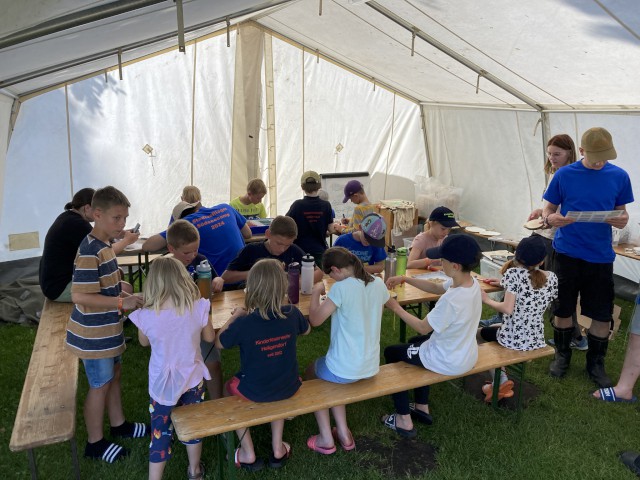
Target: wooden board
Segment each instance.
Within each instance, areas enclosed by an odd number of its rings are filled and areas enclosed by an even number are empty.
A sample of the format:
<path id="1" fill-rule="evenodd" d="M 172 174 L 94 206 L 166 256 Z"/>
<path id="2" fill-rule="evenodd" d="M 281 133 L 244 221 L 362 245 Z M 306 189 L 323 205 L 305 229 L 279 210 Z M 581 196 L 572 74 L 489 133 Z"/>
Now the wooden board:
<path id="1" fill-rule="evenodd" d="M 401 362 L 381 366 L 377 376 L 350 384 L 336 384 L 317 379 L 304 382 L 298 392 L 291 398 L 277 402 L 261 403 L 250 402 L 234 396 L 176 408 L 172 412 L 171 416 L 178 438 L 183 441 L 207 437 L 241 428 L 264 424 L 278 419 L 305 414 L 334 406 L 358 402 L 422 386 L 431 385 L 456 378 L 483 372 L 489 369 L 528 361 L 554 354 L 554 349 L 547 346 L 540 349 L 527 352 L 521 352 L 505 348 L 494 342 L 479 345 L 479 358 L 473 369 L 461 375 L 450 376 L 438 374 L 420 367 Z"/>
<path id="2" fill-rule="evenodd" d="M 19 451 L 45 445 L 66 441 L 74 437 L 76 424 L 76 398 L 78 378 L 78 358 L 65 348 L 66 326 L 73 307 L 73 303 L 57 303 L 46 299 L 40 321 L 17 412 L 9 446 L 12 451 Z"/>

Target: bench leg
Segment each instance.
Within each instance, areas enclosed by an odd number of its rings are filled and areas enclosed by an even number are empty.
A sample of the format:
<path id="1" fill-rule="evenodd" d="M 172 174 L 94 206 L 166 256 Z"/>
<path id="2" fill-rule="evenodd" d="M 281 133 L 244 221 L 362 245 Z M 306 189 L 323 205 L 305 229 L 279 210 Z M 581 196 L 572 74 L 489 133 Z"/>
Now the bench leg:
<path id="1" fill-rule="evenodd" d="M 236 479 L 236 469 L 234 459 L 235 447 L 234 438 L 235 432 L 225 432 L 227 433 L 216 435 L 217 467 L 217 477 L 221 480 L 227 477 L 234 480 Z M 225 463 L 227 473 L 225 476 Z"/>
<path id="2" fill-rule="evenodd" d="M 72 456 L 72 461 L 76 480 L 80 480 L 80 469 L 77 451 L 77 445 L 75 437 L 71 437 L 70 441 Z"/>
<path id="3" fill-rule="evenodd" d="M 27 452 L 29 464 L 30 471 L 32 480 L 37 480 L 38 476 L 37 471 L 37 467 L 35 458 L 35 454 L 33 449 L 28 449 Z"/>

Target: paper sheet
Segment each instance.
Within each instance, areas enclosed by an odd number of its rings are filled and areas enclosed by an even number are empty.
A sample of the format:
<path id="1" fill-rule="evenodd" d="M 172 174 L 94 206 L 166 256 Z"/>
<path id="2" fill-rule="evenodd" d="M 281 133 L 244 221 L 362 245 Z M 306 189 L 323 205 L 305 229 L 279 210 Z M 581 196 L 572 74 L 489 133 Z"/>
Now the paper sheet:
<path id="1" fill-rule="evenodd" d="M 612 211 L 571 211 L 566 213 L 565 217 L 570 218 L 574 218 L 576 222 L 600 223 L 604 223 L 607 219 L 615 218 L 621 216 L 624 212 L 624 210 L 616 210 Z"/>

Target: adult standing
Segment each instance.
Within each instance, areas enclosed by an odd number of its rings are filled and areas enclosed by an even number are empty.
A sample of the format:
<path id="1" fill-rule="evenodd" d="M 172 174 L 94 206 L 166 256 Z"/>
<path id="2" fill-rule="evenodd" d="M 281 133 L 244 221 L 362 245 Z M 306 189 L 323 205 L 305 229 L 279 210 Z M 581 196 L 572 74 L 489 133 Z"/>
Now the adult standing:
<path id="1" fill-rule="evenodd" d="M 84 188 L 75 193 L 71 201 L 64 206 L 65 211 L 58 216 L 46 234 L 43 252 L 39 267 L 39 282 L 44 295 L 51 300 L 61 302 L 71 302 L 71 284 L 75 259 L 78 248 L 83 239 L 91 232 L 93 218 L 91 203 L 95 190 L 91 188 Z"/>
<path id="2" fill-rule="evenodd" d="M 573 331 L 571 315 L 575 312 L 577 299 L 580 294 L 582 313 L 593 320 L 588 334 L 588 350 L 586 356 L 586 370 L 592 380 L 601 388 L 614 386 L 605 371 L 604 360 L 607 352 L 609 327 L 612 317 L 614 295 L 613 276 L 613 263 L 615 256 L 612 246 L 612 226 L 623 229 L 629 219 L 625 205 L 634 201 L 629 176 L 624 170 L 607 162 L 618 157 L 610 133 L 603 128 L 595 127 L 586 131 L 581 138 L 580 153 L 583 157 L 580 161 L 562 168 L 556 172 L 544 195 L 543 223 L 547 226 L 558 227 L 553 243 L 555 251 L 555 270 L 559 280 L 559 292 L 558 303 L 555 309 L 554 336 L 556 355 L 550 366 L 550 375 L 557 377 L 563 377 L 569 368 L 572 352 L 570 347 Z M 565 215 L 570 211 L 606 211 L 621 210 L 622 214 L 603 223 L 576 222 Z"/>
<path id="3" fill-rule="evenodd" d="M 228 204 L 222 203 L 212 207 L 200 207 L 196 212 L 186 216 L 182 219 L 190 222 L 197 228 L 200 235 L 200 245 L 198 251 L 206 257 L 217 272 L 224 272 L 229 262 L 235 258 L 238 253 L 244 246 L 243 238 L 247 239 L 251 237 L 251 230 L 247 224 L 246 219 Z M 143 251 L 156 251 L 166 247 L 166 230 L 150 237 L 142 246 Z"/>

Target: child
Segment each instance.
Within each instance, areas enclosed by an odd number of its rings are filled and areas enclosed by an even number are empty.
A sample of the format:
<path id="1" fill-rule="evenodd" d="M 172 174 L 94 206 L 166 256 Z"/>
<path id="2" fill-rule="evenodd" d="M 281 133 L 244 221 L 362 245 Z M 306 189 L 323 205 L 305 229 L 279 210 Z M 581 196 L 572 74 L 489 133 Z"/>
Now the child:
<path id="1" fill-rule="evenodd" d="M 190 185 L 184 187 L 181 197 L 181 201 L 174 208 L 168 225 L 170 225 L 175 221 L 199 210 L 202 205 L 201 202 L 201 193 L 198 187 Z"/>
<path id="2" fill-rule="evenodd" d="M 402 276 L 391 277 L 386 284 L 390 288 L 405 282 L 431 293 L 442 294 L 435 307 L 424 320 L 420 320 L 404 310 L 395 300 L 391 300 L 390 309 L 421 335 L 410 339 L 408 344 L 393 345 L 385 349 L 384 354 L 387 363 L 404 362 L 420 366 L 444 375 L 460 375 L 470 370 L 477 362 L 478 350 L 475 334 L 482 308 L 481 289 L 477 281 L 472 277 L 471 272 L 479 263 L 480 249 L 474 238 L 464 235 L 454 235 L 446 238 L 441 246 L 427 250 L 427 257 L 441 260 L 444 273 L 451 278 L 441 285 L 425 279 L 419 279 Z M 384 425 L 404 437 L 411 438 L 418 435 L 411 417 L 422 423 L 431 424 L 432 420 L 428 405 L 429 387 L 415 388 L 415 403 L 410 405 L 408 391 L 393 394 L 395 413 L 381 417 Z"/>
<path id="3" fill-rule="evenodd" d="M 353 215 L 351 218 L 343 218 L 341 223 L 346 224 L 341 228 L 341 233 L 351 233 L 357 230 L 360 223 L 361 223 L 365 216 L 371 213 L 375 213 L 375 206 L 370 203 L 368 198 L 364 191 L 363 185 L 357 180 L 351 180 L 345 185 L 343 203 L 345 203 L 350 200 L 355 204 Z"/>
<path id="4" fill-rule="evenodd" d="M 387 256 L 384 248 L 386 231 L 386 224 L 383 218 L 374 212 L 365 217 L 354 232 L 342 235 L 335 241 L 335 246 L 344 247 L 360 259 L 364 266 L 365 271 L 371 274 L 380 273 L 384 270 L 384 263 Z"/>
<path id="5" fill-rule="evenodd" d="M 167 230 L 167 247 L 170 253 L 186 267 L 187 271 L 193 279 L 197 280 L 196 267 L 207 258 L 198 252 L 200 240 L 198 230 L 189 222 L 185 220 L 176 220 Z M 215 348 L 212 341 L 208 342 L 203 340 L 200 344 L 200 351 L 212 378 L 207 381 L 207 389 L 212 399 L 221 398 L 222 394 L 222 376 L 219 350 Z M 224 280 L 220 277 L 212 266 L 212 289 L 214 293 L 222 291 Z"/>
<path id="6" fill-rule="evenodd" d="M 455 219 L 454 213 L 446 207 L 442 206 L 434 209 L 430 215 L 424 231 L 416 236 L 412 242 L 407 264 L 407 268 L 416 268 L 425 269 L 431 266 L 440 266 L 440 260 L 431 259 L 426 256 L 426 250 L 432 248 L 440 246 L 453 227 L 459 226 Z"/>
<path id="7" fill-rule="evenodd" d="M 276 216 L 265 233 L 266 241 L 247 244 L 229 264 L 222 276 L 226 284 L 242 282 L 246 280 L 250 269 L 260 258 L 274 258 L 285 264 L 285 270 L 291 262 L 298 262 L 300 265 L 305 252 L 294 244 L 297 234 L 297 227 L 295 222 L 292 218 L 285 216 Z M 322 277 L 322 272 L 316 265 L 314 276 L 314 282 L 320 281 Z"/>
<path id="8" fill-rule="evenodd" d="M 250 181 L 247 186 L 247 193 L 242 196 L 234 198 L 229 204 L 247 219 L 262 218 L 266 218 L 266 210 L 263 204 L 261 203 L 263 198 L 267 192 L 266 186 L 262 180 L 258 178 L 255 178 Z"/>
<path id="9" fill-rule="evenodd" d="M 144 285 L 144 307 L 130 314 L 129 318 L 138 328 L 138 338 L 142 346 L 151 346 L 151 357 L 149 363 L 149 387 L 152 437 L 149 447 L 149 480 L 161 479 L 166 463 L 172 455 L 171 445 L 173 429 L 170 414 L 174 406 L 199 403 L 204 400 L 204 379 L 210 380 L 209 372 L 203 361 L 199 347 L 200 341 L 213 342 L 216 336 L 209 320 L 209 301 L 200 297 L 200 292 L 179 260 L 169 257 L 161 257 L 154 261 Z M 188 479 L 203 479 L 205 470 L 200 462 L 202 448 L 201 439 L 185 442 L 189 460 Z"/>
<path id="10" fill-rule="evenodd" d="M 482 290 L 482 302 L 503 314 L 503 324 L 495 327 L 484 327 L 479 330 L 479 340 L 494 341 L 507 348 L 524 351 L 534 350 L 545 346 L 543 319 L 543 314 L 549 304 L 558 296 L 558 279 L 554 273 L 538 269 L 546 258 L 546 246 L 541 236 L 532 236 L 523 239 L 516 249 L 515 258 L 504 264 L 501 271 L 503 276 L 500 282 L 505 291 L 504 301 L 500 302 L 494 301 Z M 513 397 L 513 382 L 507 378 L 503 370 L 501 375 L 498 399 Z M 486 396 L 485 401 L 490 403 L 493 393 L 493 384 L 487 383 L 482 389 Z"/>
<path id="11" fill-rule="evenodd" d="M 319 326 L 331 315 L 331 337 L 329 349 L 326 356 L 319 358 L 307 368 L 307 378 L 319 378 L 329 382 L 345 384 L 374 376 L 379 369 L 380 335 L 382 308 L 389 301 L 390 295 L 381 279 L 373 276 L 365 271 L 361 261 L 352 253 L 342 247 L 333 247 L 326 251 L 323 258 L 323 270 L 336 282 L 331 288 L 326 299 L 321 304 L 320 297 L 324 292 L 324 286 L 322 282 L 314 284 L 309 311 L 309 320 L 312 326 Z M 335 442 L 339 442 L 343 450 L 347 451 L 355 449 L 355 442 L 346 420 L 346 405 L 341 405 L 331 409 L 337 427 L 331 430 L 329 410 L 315 411 L 320 433 L 309 437 L 306 445 L 313 451 L 327 455 L 334 453 L 336 449 Z"/>
<path id="12" fill-rule="evenodd" d="M 105 440 L 103 436 L 103 421 L 105 406 L 108 412 L 111 425 L 111 436 L 130 438 L 142 438 L 148 434 L 145 424 L 126 422 L 122 408 L 120 375 L 121 371 L 120 356 L 125 350 L 122 317 L 123 310 L 132 310 L 143 305 L 141 296 L 125 294 L 121 288 L 121 277 L 114 251 L 110 243 L 110 239 L 119 237 L 124 229 L 130 203 L 124 194 L 111 185 L 96 191 L 92 199 L 91 207 L 93 212 L 94 227 L 81 243 L 75 261 L 71 294 L 75 306 L 67 325 L 66 347 L 82 359 L 90 388 L 84 406 L 84 417 L 88 437 L 84 455 L 89 458 L 100 459 L 110 463 L 129 454 L 128 450 L 119 445 Z"/>
<path id="13" fill-rule="evenodd" d="M 337 227 L 334 223 L 331 204 L 327 201 L 320 198 L 321 177 L 314 171 L 306 171 L 301 178 L 301 187 L 305 194 L 303 198 L 295 201 L 291 206 L 286 215 L 294 219 L 297 225 L 298 235 L 294 242 L 305 252 L 313 256 L 317 265 L 321 265 L 322 255 L 328 247 L 326 239 L 327 231 L 332 234 L 337 233 Z"/>
<path id="14" fill-rule="evenodd" d="M 226 325 L 221 329 L 216 341 L 217 348 L 240 347 L 240 371 L 225 385 L 227 394 L 257 402 L 270 402 L 285 399 L 294 395 L 301 385 L 296 355 L 296 336 L 309 334 L 310 326 L 302 314 L 295 306 L 283 305 L 288 283 L 280 262 L 272 259 L 264 259 L 257 262 L 251 269 L 248 275 L 244 308 L 236 308 Z M 249 429 L 241 429 L 236 431 L 242 446 L 235 451 L 235 467 L 255 471 L 261 469 L 264 463 L 256 457 Z M 271 468 L 281 468 L 291 455 L 291 446 L 282 440 L 284 419 L 271 422 L 273 452 L 268 460 Z"/>

